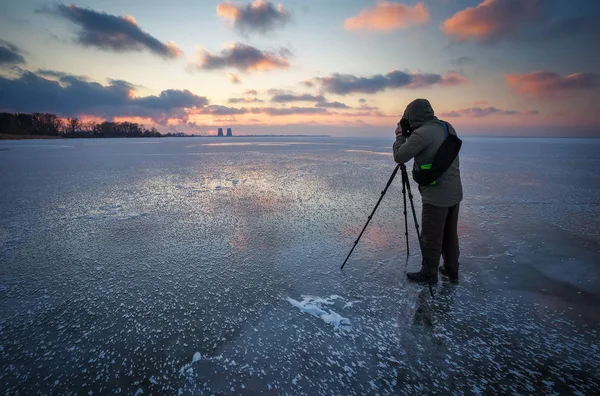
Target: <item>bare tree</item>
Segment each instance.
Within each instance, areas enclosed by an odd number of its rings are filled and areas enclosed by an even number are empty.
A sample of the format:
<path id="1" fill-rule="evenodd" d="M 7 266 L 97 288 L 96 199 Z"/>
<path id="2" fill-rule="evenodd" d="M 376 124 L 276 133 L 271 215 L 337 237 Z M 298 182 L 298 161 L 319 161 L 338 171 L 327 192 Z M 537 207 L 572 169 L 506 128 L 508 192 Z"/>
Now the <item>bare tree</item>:
<path id="1" fill-rule="evenodd" d="M 74 117 L 75 118 L 68 118 L 66 123 L 65 126 L 66 134 L 71 137 L 74 137 L 76 133 L 80 131 L 82 127 L 82 123 L 78 118 Z"/>

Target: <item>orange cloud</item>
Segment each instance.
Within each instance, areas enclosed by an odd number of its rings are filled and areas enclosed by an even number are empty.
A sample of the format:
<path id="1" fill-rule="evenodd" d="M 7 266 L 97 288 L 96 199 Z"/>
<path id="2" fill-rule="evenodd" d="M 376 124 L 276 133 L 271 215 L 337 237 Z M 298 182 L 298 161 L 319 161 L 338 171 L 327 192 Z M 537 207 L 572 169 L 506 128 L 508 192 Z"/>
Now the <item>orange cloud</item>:
<path id="1" fill-rule="evenodd" d="M 442 76 L 442 78 L 439 84 L 442 86 L 454 86 L 463 84 L 468 82 L 467 78 L 455 72 L 448 72 Z"/>
<path id="2" fill-rule="evenodd" d="M 122 18 L 127 21 L 133 25 L 137 25 L 137 23 L 136 19 L 132 16 L 123 16 Z"/>
<path id="3" fill-rule="evenodd" d="M 179 48 L 175 42 L 171 41 L 167 41 L 165 44 L 166 50 L 168 54 L 170 54 L 171 57 L 176 58 L 180 57 L 183 55 L 183 51 Z"/>
<path id="4" fill-rule="evenodd" d="M 241 79 L 237 75 L 232 73 L 228 73 L 228 77 L 230 82 L 234 84 L 238 84 L 241 83 Z"/>
<path id="5" fill-rule="evenodd" d="M 455 37 L 459 40 L 463 41 L 471 39 L 479 41 L 493 41 L 504 36 L 514 35 L 522 26 L 535 21 L 541 16 L 543 9 L 543 0 L 514 1 L 492 0 L 485 0 L 475 7 L 470 7 L 458 12 L 444 22 L 441 27 L 444 33 Z"/>
<path id="6" fill-rule="evenodd" d="M 227 2 L 216 5 L 218 6 L 217 7 L 217 16 L 234 21 L 240 14 L 240 9 L 231 3 Z"/>
<path id="7" fill-rule="evenodd" d="M 561 76 L 556 73 L 545 71 L 537 71 L 527 74 L 506 74 L 505 78 L 507 82 L 517 93 L 530 95 L 553 94 L 572 92 L 572 91 L 590 89 L 600 87 L 600 75 L 596 73 L 576 73 L 565 76 Z"/>
<path id="8" fill-rule="evenodd" d="M 379 1 L 375 7 L 362 10 L 357 16 L 345 20 L 344 27 L 347 30 L 359 30 L 363 29 L 368 30 L 387 31 L 395 29 L 403 29 L 412 25 L 416 25 L 426 23 L 430 17 L 428 9 L 423 3 L 419 2 L 413 7 L 402 4 L 385 1 Z"/>

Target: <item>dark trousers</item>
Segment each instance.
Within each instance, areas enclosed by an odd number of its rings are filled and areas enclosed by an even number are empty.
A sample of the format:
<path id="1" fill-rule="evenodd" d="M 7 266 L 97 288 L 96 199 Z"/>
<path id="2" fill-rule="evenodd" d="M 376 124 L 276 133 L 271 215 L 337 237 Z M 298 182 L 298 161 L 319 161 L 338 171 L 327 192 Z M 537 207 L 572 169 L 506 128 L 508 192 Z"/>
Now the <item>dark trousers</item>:
<path id="1" fill-rule="evenodd" d="M 422 270 L 427 272 L 432 276 L 437 277 L 437 273 L 441 255 L 444 261 L 444 266 L 450 275 L 458 275 L 459 263 L 459 242 L 457 229 L 459 212 L 459 204 L 449 207 L 439 207 L 432 205 L 423 203 L 422 208 L 422 228 L 421 232 L 422 252 L 423 259 Z"/>

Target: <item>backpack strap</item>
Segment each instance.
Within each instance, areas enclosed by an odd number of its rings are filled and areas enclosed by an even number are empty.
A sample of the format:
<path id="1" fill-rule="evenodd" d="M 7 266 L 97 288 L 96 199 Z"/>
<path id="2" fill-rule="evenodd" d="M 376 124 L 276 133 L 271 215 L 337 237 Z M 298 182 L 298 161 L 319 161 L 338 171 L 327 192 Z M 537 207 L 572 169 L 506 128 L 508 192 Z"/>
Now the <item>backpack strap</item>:
<path id="1" fill-rule="evenodd" d="M 447 123 L 445 121 L 441 121 L 443 125 L 444 129 L 444 136 L 445 138 L 448 137 L 449 133 Z"/>

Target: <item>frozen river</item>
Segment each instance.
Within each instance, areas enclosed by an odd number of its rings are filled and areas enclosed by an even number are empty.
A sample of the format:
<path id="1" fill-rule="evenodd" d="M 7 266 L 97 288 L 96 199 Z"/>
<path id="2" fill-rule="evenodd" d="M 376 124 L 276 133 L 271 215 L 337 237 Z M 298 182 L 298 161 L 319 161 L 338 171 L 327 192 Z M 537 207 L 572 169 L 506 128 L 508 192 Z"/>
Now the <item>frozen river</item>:
<path id="1" fill-rule="evenodd" d="M 240 137 L 34 141 L 0 141 L 0 394 L 122 393 L 127 394 L 348 394 L 499 393 L 600 394 L 600 139 L 545 139 L 465 138 L 460 161 L 465 192 L 459 224 L 461 240 L 461 279 L 458 286 L 441 280 L 432 299 L 424 287 L 406 283 L 404 273 L 418 268 L 420 259 L 414 228 L 410 228 L 411 255 L 407 261 L 400 176 L 394 181 L 343 271 L 339 268 L 371 212 L 395 166 L 391 153 L 391 138 L 245 138 Z M 420 216 L 420 197 L 413 182 L 416 208 Z"/>

